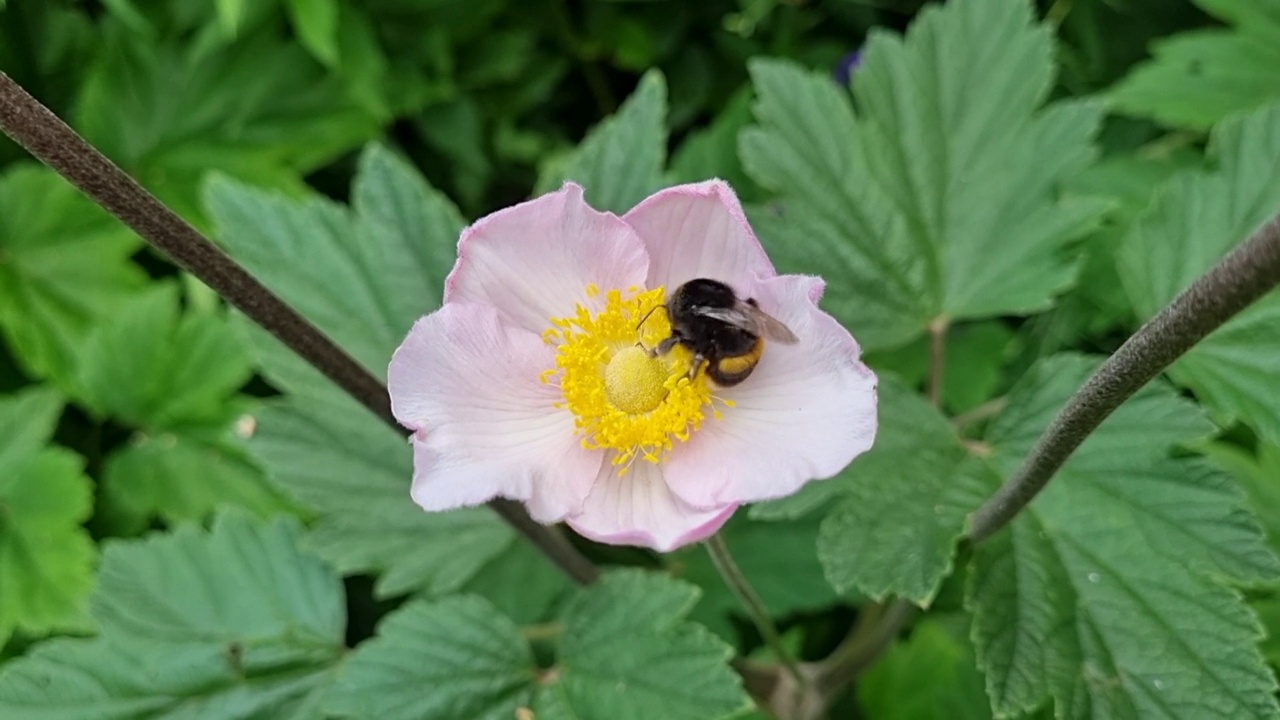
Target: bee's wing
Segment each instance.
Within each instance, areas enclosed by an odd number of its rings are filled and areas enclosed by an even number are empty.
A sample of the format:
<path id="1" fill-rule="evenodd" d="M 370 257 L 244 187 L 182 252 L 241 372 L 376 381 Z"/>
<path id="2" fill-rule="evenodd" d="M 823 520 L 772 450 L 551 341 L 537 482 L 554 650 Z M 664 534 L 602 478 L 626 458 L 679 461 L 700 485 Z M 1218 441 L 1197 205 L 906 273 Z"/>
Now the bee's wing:
<path id="1" fill-rule="evenodd" d="M 760 328 L 759 334 L 779 343 L 786 344 L 795 344 L 800 340 L 784 323 L 754 306 L 743 303 L 742 306 L 749 309 L 748 311 L 754 318 Z"/>
<path id="2" fill-rule="evenodd" d="M 785 324 L 761 310 L 754 305 L 739 301 L 733 308 L 698 308 L 695 312 L 706 317 L 719 320 L 783 344 L 793 344 L 798 342 L 798 338 Z"/>

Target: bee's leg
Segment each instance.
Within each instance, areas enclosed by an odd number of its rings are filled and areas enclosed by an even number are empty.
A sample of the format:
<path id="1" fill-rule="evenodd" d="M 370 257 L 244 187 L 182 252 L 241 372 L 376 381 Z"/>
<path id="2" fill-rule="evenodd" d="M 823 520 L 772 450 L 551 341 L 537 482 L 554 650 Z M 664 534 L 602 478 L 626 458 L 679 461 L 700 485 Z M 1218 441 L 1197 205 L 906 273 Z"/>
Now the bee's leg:
<path id="1" fill-rule="evenodd" d="M 663 340 L 653 349 L 648 351 L 649 357 L 656 357 L 660 355 L 664 355 L 671 351 L 679 341 L 679 337 L 673 335 Z"/>
<path id="2" fill-rule="evenodd" d="M 689 371 L 687 373 L 687 378 L 692 382 L 696 377 L 706 359 L 702 354 L 694 354 L 691 363 Z"/>

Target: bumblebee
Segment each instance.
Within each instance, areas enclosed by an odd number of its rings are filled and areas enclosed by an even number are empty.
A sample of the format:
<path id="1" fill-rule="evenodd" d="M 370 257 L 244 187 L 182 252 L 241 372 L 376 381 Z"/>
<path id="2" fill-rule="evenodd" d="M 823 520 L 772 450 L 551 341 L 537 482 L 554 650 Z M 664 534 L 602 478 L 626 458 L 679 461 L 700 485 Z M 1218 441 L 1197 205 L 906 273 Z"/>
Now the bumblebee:
<path id="1" fill-rule="evenodd" d="M 719 386 L 727 387 L 739 384 L 751 374 L 762 357 L 766 338 L 784 344 L 794 344 L 799 340 L 786 325 L 761 310 L 753 298 L 740 299 L 731 287 L 717 280 L 699 278 L 688 281 L 677 288 L 664 305 L 673 333 L 648 352 L 652 358 L 668 353 L 679 343 L 694 354 L 689 374 L 691 380 L 706 362 L 706 375 Z"/>

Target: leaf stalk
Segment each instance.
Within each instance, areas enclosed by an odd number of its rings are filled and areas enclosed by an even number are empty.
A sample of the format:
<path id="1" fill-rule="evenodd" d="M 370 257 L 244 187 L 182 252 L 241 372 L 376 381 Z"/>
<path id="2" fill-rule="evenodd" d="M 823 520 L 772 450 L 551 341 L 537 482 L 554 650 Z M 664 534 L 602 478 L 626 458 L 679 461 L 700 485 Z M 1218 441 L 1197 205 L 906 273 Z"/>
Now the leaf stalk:
<path id="1" fill-rule="evenodd" d="M 816 683 L 820 691 L 832 696 L 866 670 L 892 643 L 907 622 L 915 613 L 915 608 L 909 601 L 899 598 L 868 605 L 862 611 L 853 629 L 846 638 L 819 666 Z"/>
<path id="2" fill-rule="evenodd" d="M 945 353 L 945 338 L 950 322 L 944 317 L 940 317 L 929 323 L 928 330 L 930 341 L 929 370 L 927 393 L 930 403 L 935 407 L 940 407 L 943 392 Z"/>
<path id="3" fill-rule="evenodd" d="M 766 644 L 773 652 L 779 661 L 801 690 L 808 687 L 809 681 L 801 671 L 798 662 L 784 646 L 779 633 L 768 611 L 759 596 L 736 563 L 719 533 L 708 538 L 704 543 L 714 565 L 726 584 L 741 602 Z"/>

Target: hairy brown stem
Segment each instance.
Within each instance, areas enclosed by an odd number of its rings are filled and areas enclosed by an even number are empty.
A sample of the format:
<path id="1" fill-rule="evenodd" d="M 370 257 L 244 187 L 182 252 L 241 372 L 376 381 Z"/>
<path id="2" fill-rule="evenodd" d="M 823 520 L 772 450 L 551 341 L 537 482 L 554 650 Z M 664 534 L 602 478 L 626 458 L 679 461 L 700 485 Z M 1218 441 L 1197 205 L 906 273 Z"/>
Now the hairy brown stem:
<path id="1" fill-rule="evenodd" d="M 386 387 L 355 360 L 200 233 L 142 187 L 5 74 L 0 71 L 0 129 L 186 271 L 192 274 L 339 386 L 353 398 L 399 432 L 404 432 L 392 414 Z M 555 564 L 580 583 L 591 583 L 598 575 L 598 569 L 555 530 L 532 521 L 520 505 L 507 501 L 493 501 L 489 506 L 542 550 Z"/>
<path id="2" fill-rule="evenodd" d="M 1261 226 L 1247 241 L 1233 250 L 1129 338 L 1077 391 L 1048 426 L 1015 474 L 971 516 L 967 537 L 977 543 L 1003 528 L 1038 494 L 1077 447 L 1123 402 L 1216 328 L 1280 284 L 1280 215 Z"/>
<path id="3" fill-rule="evenodd" d="M 1280 215 L 1260 227 L 1246 242 L 1237 247 L 1128 339 L 1068 401 L 1039 439 L 1017 472 L 970 518 L 967 539 L 978 543 L 1006 526 L 1048 482 L 1069 456 L 1117 407 L 1207 335 L 1280 284 Z M 843 643 L 818 666 L 814 692 L 832 696 L 869 666 L 890 644 L 915 609 L 907 602 L 899 599 L 886 606 L 872 606 Z M 938 377 L 940 329 L 936 323 L 930 325 L 931 345 L 930 398 L 935 400 L 933 378 Z M 1003 397 L 955 420 L 960 427 L 998 412 L 1005 403 Z"/>
<path id="4" fill-rule="evenodd" d="M 6 75 L 0 72 L 0 126 L 4 132 L 185 270 L 189 271 L 340 386 L 345 391 L 386 422 L 396 425 L 385 389 L 379 381 L 207 239 L 138 184 Z"/>

